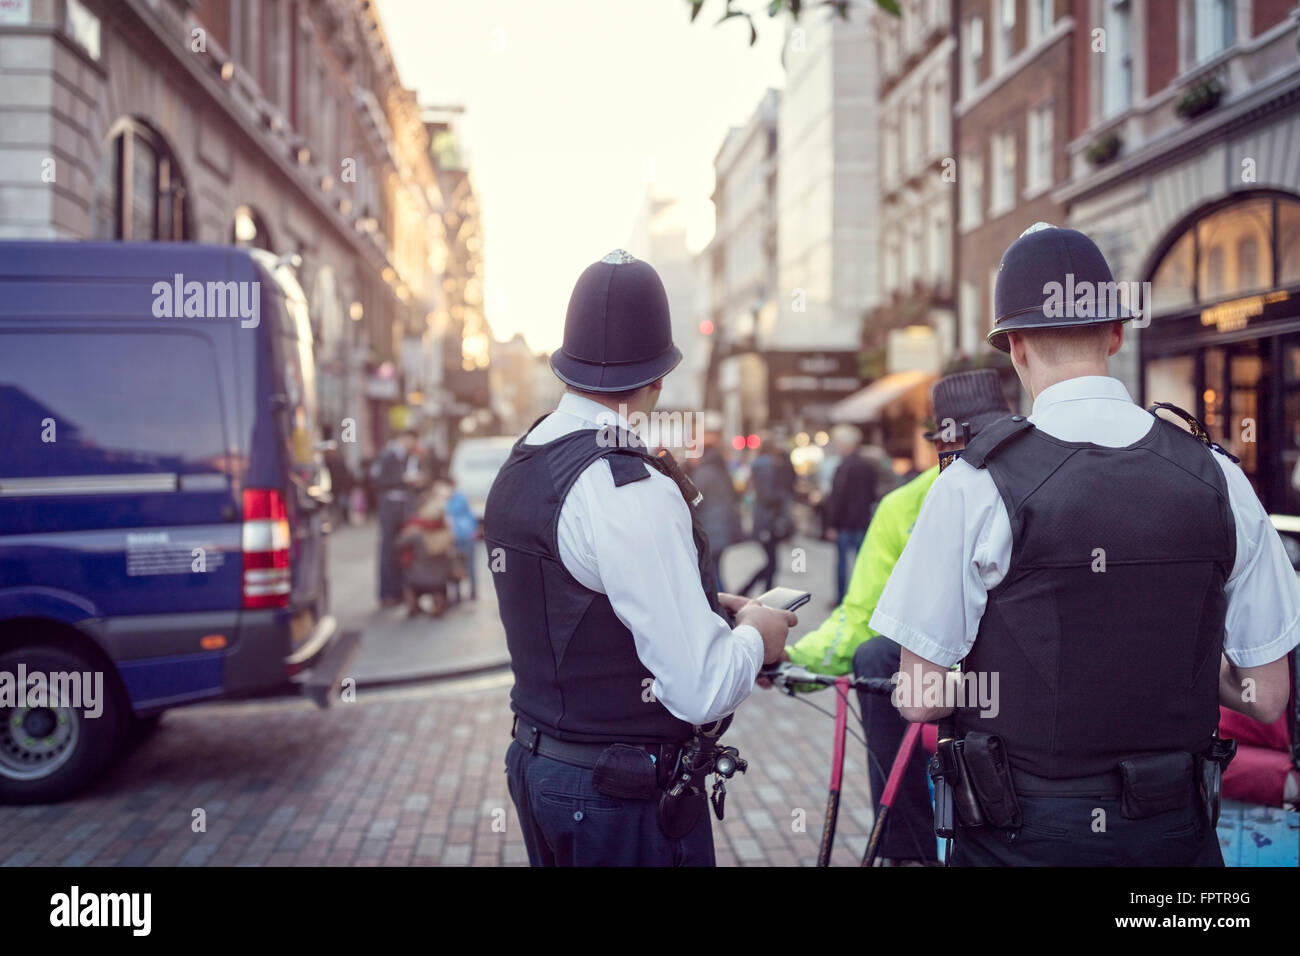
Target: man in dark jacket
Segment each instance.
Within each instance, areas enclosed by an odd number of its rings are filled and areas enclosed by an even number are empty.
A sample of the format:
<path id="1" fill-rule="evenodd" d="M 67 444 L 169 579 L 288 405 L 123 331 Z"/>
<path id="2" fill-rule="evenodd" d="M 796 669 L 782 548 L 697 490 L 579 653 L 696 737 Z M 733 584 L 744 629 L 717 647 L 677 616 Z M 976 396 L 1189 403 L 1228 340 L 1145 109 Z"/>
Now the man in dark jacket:
<path id="1" fill-rule="evenodd" d="M 725 460 L 718 446 L 711 444 L 706 447 L 692 470 L 692 479 L 703 497 L 698 508 L 699 518 L 710 544 L 716 586 L 719 591 L 725 591 L 720 574 L 720 560 L 725 549 L 739 540 L 741 536 L 737 495 Z"/>
<path id="2" fill-rule="evenodd" d="M 413 478 L 412 467 L 416 437 L 414 431 L 402 432 L 393 438 L 371 465 L 370 476 L 377 500 L 380 535 L 378 559 L 379 594 L 382 604 L 387 607 L 399 605 L 402 601 L 402 590 L 396 540 L 399 529 L 407 517 L 409 493 Z"/>
<path id="3" fill-rule="evenodd" d="M 832 437 L 841 460 L 835 472 L 825 511 L 825 523 L 828 538 L 835 541 L 837 550 L 836 567 L 837 605 L 843 601 L 849 575 L 848 566 L 861 548 L 877 499 L 879 470 L 858 453 L 862 435 L 856 427 L 842 424 L 834 430 Z"/>
<path id="4" fill-rule="evenodd" d="M 772 589 L 776 571 L 776 547 L 793 535 L 794 527 L 791 510 L 795 495 L 795 482 L 796 476 L 782 441 L 772 432 L 763 436 L 761 453 L 751 462 L 750 483 L 754 495 L 753 514 L 753 534 L 763 548 L 766 561 L 739 593 L 748 594 L 761 579 L 764 583 L 764 591 Z"/>

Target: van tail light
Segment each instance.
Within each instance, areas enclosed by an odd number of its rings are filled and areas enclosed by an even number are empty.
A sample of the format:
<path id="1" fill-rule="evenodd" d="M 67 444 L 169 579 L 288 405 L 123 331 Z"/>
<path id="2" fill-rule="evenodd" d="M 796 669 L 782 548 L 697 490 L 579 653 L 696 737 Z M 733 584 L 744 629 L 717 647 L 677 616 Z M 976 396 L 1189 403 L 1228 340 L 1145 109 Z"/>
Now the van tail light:
<path id="1" fill-rule="evenodd" d="M 291 590 L 289 553 L 290 534 L 285 500 L 276 489 L 244 489 L 243 496 L 242 550 L 243 554 L 242 607 L 248 609 L 287 607 Z"/>

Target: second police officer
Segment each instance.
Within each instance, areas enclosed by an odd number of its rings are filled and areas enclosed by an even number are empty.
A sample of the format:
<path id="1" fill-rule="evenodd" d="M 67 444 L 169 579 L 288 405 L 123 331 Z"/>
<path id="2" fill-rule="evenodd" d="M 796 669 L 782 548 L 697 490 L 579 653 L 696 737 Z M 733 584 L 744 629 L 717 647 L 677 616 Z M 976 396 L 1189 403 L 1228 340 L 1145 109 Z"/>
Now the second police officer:
<path id="1" fill-rule="evenodd" d="M 508 783 L 532 865 L 714 865 L 714 848 L 701 777 L 718 751 L 716 737 L 752 688 L 759 668 L 778 659 L 795 615 L 715 592 L 709 544 L 687 499 L 695 496 L 675 465 L 649 455 L 628 422 L 650 414 L 666 377 L 683 357 L 672 341 L 667 295 L 652 266 L 617 250 L 583 271 L 570 298 L 562 348 L 551 357 L 552 370 L 568 387 L 556 410 L 541 420 L 517 443 L 491 489 L 485 510 L 484 533 L 515 678 L 511 699 L 516 721 L 506 759 Z"/>
<path id="2" fill-rule="evenodd" d="M 1128 311 L 1112 302 L 1113 277 L 1098 247 L 1078 231 L 1040 226 L 1028 230 L 1004 254 L 996 279 L 992 344 L 1008 354 L 1033 404 L 1030 416 L 1015 416 L 985 429 L 935 481 L 870 624 L 901 644 L 899 708 L 909 720 L 940 720 L 938 827 L 953 838 L 954 865 L 1223 865 L 1215 830 L 1219 773 L 1231 749 L 1216 737 L 1220 703 L 1269 723 L 1281 714 L 1289 694 L 1287 655 L 1300 641 L 1300 587 L 1277 534 L 1241 468 L 1184 412 L 1188 430 L 1137 406 L 1106 364 L 1122 345 Z M 937 700 L 920 693 L 927 682 L 948 680 L 953 696 Z M 947 670 L 962 661 L 963 683 L 953 683 Z M 1063 288 L 1081 298 L 1063 304 Z"/>

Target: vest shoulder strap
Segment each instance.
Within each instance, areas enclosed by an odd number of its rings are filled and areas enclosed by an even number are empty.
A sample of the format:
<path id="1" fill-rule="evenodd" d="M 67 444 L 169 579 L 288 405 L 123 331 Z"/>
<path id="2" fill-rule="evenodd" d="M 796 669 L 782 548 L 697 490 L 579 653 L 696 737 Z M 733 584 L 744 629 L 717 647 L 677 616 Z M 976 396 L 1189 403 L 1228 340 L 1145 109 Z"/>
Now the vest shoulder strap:
<path id="1" fill-rule="evenodd" d="M 1017 415 L 1001 419 L 984 428 L 961 453 L 961 459 L 976 468 L 983 468 L 988 460 L 1023 433 L 1034 427 L 1024 416 Z"/>
<path id="2" fill-rule="evenodd" d="M 1218 443 L 1212 440 L 1206 427 L 1194 415 L 1179 407 L 1167 402 L 1154 402 L 1148 410 L 1150 414 L 1160 420 L 1157 409 L 1166 410 L 1186 423 L 1192 435 L 1209 448 L 1214 451 L 1226 457 L 1235 464 L 1241 460 Z"/>
<path id="3" fill-rule="evenodd" d="M 640 454 L 632 453 L 613 452 L 605 456 L 611 470 L 615 486 L 618 487 L 650 477 L 649 464 Z"/>

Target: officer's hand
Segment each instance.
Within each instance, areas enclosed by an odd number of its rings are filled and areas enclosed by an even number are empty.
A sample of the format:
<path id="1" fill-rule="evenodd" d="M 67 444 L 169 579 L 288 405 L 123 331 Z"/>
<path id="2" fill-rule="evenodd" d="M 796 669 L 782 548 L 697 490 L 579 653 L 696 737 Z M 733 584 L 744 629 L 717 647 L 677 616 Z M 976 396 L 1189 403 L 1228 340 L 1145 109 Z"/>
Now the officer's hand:
<path id="1" fill-rule="evenodd" d="M 781 659 L 789 629 L 797 623 L 797 616 L 792 612 L 766 607 L 755 601 L 749 601 L 736 615 L 737 626 L 748 624 L 756 628 L 762 638 L 764 646 L 764 665 L 774 663 Z"/>
<path id="2" fill-rule="evenodd" d="M 734 615 L 738 614 L 743 607 L 750 602 L 749 598 L 724 592 L 718 592 L 718 596 L 719 602 L 723 609 Z"/>
<path id="3" fill-rule="evenodd" d="M 773 685 L 770 678 L 760 676 L 756 678 L 756 685 L 765 689 L 770 689 Z M 783 648 L 778 662 L 786 662 L 790 660 L 788 649 Z"/>

